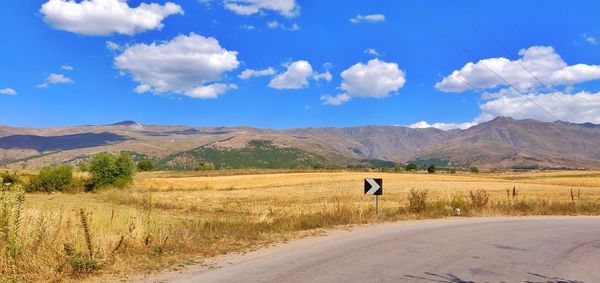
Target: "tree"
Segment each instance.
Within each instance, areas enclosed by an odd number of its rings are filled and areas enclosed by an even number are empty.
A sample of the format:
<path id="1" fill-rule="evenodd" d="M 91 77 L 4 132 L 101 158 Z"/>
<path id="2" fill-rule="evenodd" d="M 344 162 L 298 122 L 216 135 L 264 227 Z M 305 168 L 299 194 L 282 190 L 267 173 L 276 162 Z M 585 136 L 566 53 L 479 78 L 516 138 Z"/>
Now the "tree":
<path id="1" fill-rule="evenodd" d="M 122 187 L 130 183 L 133 179 L 134 169 L 135 169 L 133 161 L 130 155 L 126 153 L 122 153 L 117 156 L 107 153 L 100 153 L 95 155 L 90 159 L 89 166 L 89 171 L 91 175 L 88 185 L 88 189 L 91 190 L 98 187 L 111 186 Z"/>
<path id="2" fill-rule="evenodd" d="M 155 166 L 153 162 L 151 160 L 145 159 L 144 160 L 140 160 L 137 165 L 137 169 L 142 172 L 145 171 L 153 171 Z"/>
<path id="3" fill-rule="evenodd" d="M 406 165 L 406 171 L 415 171 L 419 168 L 418 167 L 415 163 L 408 163 L 410 164 Z"/>
<path id="4" fill-rule="evenodd" d="M 432 164 L 427 168 L 427 172 L 431 174 L 431 173 L 435 173 L 436 171 L 436 166 L 433 164 Z"/>
<path id="5" fill-rule="evenodd" d="M 469 171 L 472 173 L 479 173 L 479 171 L 478 167 L 474 166 L 470 167 Z"/>

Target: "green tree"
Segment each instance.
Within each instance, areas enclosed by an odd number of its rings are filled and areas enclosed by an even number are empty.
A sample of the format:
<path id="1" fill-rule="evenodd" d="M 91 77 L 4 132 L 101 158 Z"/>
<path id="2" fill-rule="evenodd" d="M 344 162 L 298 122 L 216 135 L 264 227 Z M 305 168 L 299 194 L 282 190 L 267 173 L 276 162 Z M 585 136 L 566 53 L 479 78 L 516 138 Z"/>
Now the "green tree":
<path id="1" fill-rule="evenodd" d="M 415 171 L 419 168 L 418 167 L 415 163 L 408 163 L 410 164 L 406 165 L 406 171 Z"/>
<path id="2" fill-rule="evenodd" d="M 89 171 L 91 175 L 88 185 L 88 190 L 92 190 L 99 187 L 111 186 L 122 187 L 130 183 L 133 179 L 135 167 L 132 159 L 130 155 L 126 153 L 122 153 L 117 156 L 107 153 L 100 153 L 95 155 L 90 159 L 89 166 Z"/>
<path id="3" fill-rule="evenodd" d="M 144 160 L 140 160 L 137 165 L 137 169 L 142 172 L 145 171 L 153 171 L 155 166 L 153 162 L 151 160 L 145 159 Z"/>
<path id="4" fill-rule="evenodd" d="M 431 174 L 431 173 L 435 173 L 436 171 L 436 166 L 433 164 L 432 164 L 427 168 L 427 172 Z"/>

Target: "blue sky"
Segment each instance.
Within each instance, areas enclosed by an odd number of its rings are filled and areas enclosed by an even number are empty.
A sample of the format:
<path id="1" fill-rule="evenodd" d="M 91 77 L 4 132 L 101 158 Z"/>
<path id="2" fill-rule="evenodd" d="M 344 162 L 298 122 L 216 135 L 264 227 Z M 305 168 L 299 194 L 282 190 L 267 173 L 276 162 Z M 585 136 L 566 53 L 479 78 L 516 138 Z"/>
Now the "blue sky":
<path id="1" fill-rule="evenodd" d="M 45 0 L 41 1 L 9 1 L 0 13 L 0 32 L 2 39 L 0 58 L 0 124 L 15 126 L 52 126 L 111 123 L 122 120 L 133 120 L 150 124 L 181 124 L 203 126 L 247 126 L 279 128 L 366 125 L 410 125 L 414 127 L 465 128 L 500 115 L 551 121 L 558 119 L 574 122 L 600 123 L 600 25 L 597 16 L 600 6 L 597 1 L 560 2 L 556 1 L 406 1 L 182 0 L 160 1 L 87 0 L 83 1 Z M 246 70 L 262 71 L 261 76 L 239 77 Z"/>

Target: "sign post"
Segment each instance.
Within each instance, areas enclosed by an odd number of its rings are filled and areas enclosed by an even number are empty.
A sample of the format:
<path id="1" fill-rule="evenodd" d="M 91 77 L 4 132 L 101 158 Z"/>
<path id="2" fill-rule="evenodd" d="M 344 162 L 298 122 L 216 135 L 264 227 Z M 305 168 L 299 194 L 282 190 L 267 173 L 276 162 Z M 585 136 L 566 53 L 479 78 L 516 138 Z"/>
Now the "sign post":
<path id="1" fill-rule="evenodd" d="M 376 197 L 376 213 L 378 216 L 379 212 L 379 196 L 383 194 L 383 185 L 382 178 L 365 178 L 364 181 L 364 194 L 367 195 L 375 195 Z"/>

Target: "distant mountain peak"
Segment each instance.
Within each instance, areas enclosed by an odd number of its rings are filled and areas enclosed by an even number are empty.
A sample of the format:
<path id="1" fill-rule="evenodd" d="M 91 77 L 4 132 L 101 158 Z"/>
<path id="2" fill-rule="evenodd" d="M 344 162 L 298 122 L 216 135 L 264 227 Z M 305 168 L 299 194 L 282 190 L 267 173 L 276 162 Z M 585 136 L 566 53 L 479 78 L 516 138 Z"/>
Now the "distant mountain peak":
<path id="1" fill-rule="evenodd" d="M 124 120 L 126 121 L 122 121 L 115 123 L 109 125 L 116 126 L 124 126 L 141 125 L 135 121 L 131 120 Z"/>

